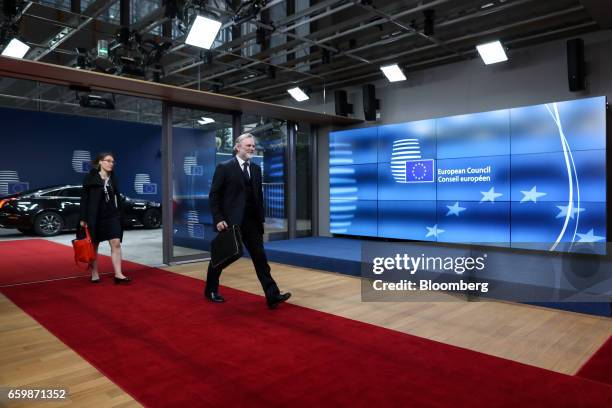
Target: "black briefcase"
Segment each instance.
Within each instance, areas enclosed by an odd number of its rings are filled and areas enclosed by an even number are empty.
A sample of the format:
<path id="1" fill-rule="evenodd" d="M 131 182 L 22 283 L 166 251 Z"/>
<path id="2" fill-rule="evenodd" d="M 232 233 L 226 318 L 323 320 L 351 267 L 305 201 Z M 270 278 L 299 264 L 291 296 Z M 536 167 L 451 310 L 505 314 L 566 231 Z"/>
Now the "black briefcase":
<path id="1" fill-rule="evenodd" d="M 243 256 L 243 249 L 240 229 L 238 225 L 232 225 L 232 226 L 218 234 L 211 242 L 211 263 L 214 269 L 224 268 Z"/>

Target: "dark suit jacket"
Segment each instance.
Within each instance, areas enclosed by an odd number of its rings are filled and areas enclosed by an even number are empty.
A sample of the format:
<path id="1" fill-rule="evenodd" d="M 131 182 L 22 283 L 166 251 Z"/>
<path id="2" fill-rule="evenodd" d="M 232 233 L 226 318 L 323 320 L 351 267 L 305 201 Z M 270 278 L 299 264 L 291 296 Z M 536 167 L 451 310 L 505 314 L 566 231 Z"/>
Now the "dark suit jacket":
<path id="1" fill-rule="evenodd" d="M 97 242 L 96 231 L 98 217 L 99 205 L 101 201 L 103 193 L 103 187 L 104 183 L 96 169 L 92 169 L 85 177 L 83 181 L 83 188 L 80 203 L 80 221 L 86 221 L 93 241 Z M 117 202 L 121 218 L 123 219 L 123 200 L 120 194 L 116 177 L 113 171 L 110 177 L 110 181 L 117 198 Z M 77 225 L 77 238 L 80 238 L 83 233 Z M 123 234 L 122 230 L 121 239 Z"/>
<path id="2" fill-rule="evenodd" d="M 224 221 L 229 225 L 241 225 L 242 223 L 245 210 L 246 192 L 242 170 L 237 159 L 235 157 L 230 160 L 218 164 L 215 170 L 209 195 L 209 203 L 215 228 L 219 222 Z M 251 182 L 255 193 L 256 209 L 255 214 L 248 214 L 248 216 L 261 225 L 261 231 L 263 234 L 263 224 L 265 220 L 263 201 L 262 181 L 261 168 L 257 165 L 251 162 L 249 168 L 251 176 Z"/>

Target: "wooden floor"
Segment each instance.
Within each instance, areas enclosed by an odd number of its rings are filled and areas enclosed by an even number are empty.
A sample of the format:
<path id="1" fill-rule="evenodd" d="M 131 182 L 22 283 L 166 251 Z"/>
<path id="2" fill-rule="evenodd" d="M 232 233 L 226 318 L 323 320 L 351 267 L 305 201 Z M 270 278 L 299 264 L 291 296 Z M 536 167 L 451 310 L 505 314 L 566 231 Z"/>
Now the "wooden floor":
<path id="1" fill-rule="evenodd" d="M 523 305 L 491 301 L 467 302 L 455 298 L 447 302 L 361 302 L 360 280 L 353 277 L 272 263 L 273 275 L 282 291 L 292 291 L 291 303 L 372 324 L 563 373 L 572 374 L 591 356 L 612 333 L 612 319 Z M 0 294 L 0 386 L 23 387 L 67 387 L 71 398 L 69 403 L 11 404 L 10 406 L 44 407 L 67 406 L 100 407 L 128 407 L 140 405 L 113 383 L 13 304 Z M 262 293 L 250 260 L 240 260 L 223 272 L 220 284 L 258 294 Z M 167 267 L 169 271 L 203 279 L 206 263 L 194 263 Z M 262 298 L 262 310 L 267 311 Z M 232 307 L 229 303 L 217 307 Z"/>
<path id="2" fill-rule="evenodd" d="M 31 388 L 68 388 L 70 402 L 8 403 L 0 398 L 0 406 L 15 407 L 61 407 L 65 406 L 86 407 L 137 407 L 142 406 L 82 358 L 21 310 L 3 295 L 0 294 L 0 387 Z"/>

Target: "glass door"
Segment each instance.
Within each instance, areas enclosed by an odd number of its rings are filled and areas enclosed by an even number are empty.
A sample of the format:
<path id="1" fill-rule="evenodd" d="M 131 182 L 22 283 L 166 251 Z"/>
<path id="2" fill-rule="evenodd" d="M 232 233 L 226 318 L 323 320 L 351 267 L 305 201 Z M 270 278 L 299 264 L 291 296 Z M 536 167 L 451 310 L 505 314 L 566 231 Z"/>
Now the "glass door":
<path id="1" fill-rule="evenodd" d="M 286 201 L 286 182 L 285 159 L 287 144 L 287 125 L 285 121 L 254 115 L 242 115 L 241 122 L 243 134 L 247 132 L 253 134 L 256 140 L 256 151 L 253 162 L 261 166 L 263 179 L 262 187 L 263 191 L 265 216 L 264 233 L 264 241 L 287 239 L 287 217 L 285 205 Z"/>
<path id="2" fill-rule="evenodd" d="M 171 158 L 170 171 L 168 178 L 168 191 L 171 219 L 171 230 L 166 231 L 166 247 L 167 261 L 174 263 L 184 261 L 200 260 L 209 258 L 210 241 L 214 238 L 215 234 L 212 223 L 208 196 L 216 163 L 232 150 L 232 115 L 174 106 L 170 109 L 171 129 L 165 129 L 171 133 L 168 143 Z"/>

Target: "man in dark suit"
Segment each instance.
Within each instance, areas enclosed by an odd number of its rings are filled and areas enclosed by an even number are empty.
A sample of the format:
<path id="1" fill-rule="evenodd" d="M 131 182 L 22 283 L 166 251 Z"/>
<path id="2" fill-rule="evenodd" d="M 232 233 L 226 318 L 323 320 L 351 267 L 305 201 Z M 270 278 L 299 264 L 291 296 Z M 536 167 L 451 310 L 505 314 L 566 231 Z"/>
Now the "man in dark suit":
<path id="1" fill-rule="evenodd" d="M 272 278 L 263 245 L 263 239 L 265 216 L 263 204 L 262 179 L 261 168 L 250 160 L 255 152 L 255 140 L 253 135 L 246 133 L 241 135 L 236 139 L 234 148 L 236 155 L 233 159 L 219 164 L 215 170 L 209 195 L 209 201 L 214 224 L 218 231 L 224 231 L 231 225 L 239 225 L 244 245 L 251 256 L 258 277 L 266 297 L 268 308 L 273 309 L 291 297 L 290 293 L 281 294 L 276 283 Z M 213 268 L 209 262 L 206 286 L 204 294 L 206 298 L 215 303 L 220 303 L 226 301 L 218 292 L 219 280 L 222 269 Z"/>

